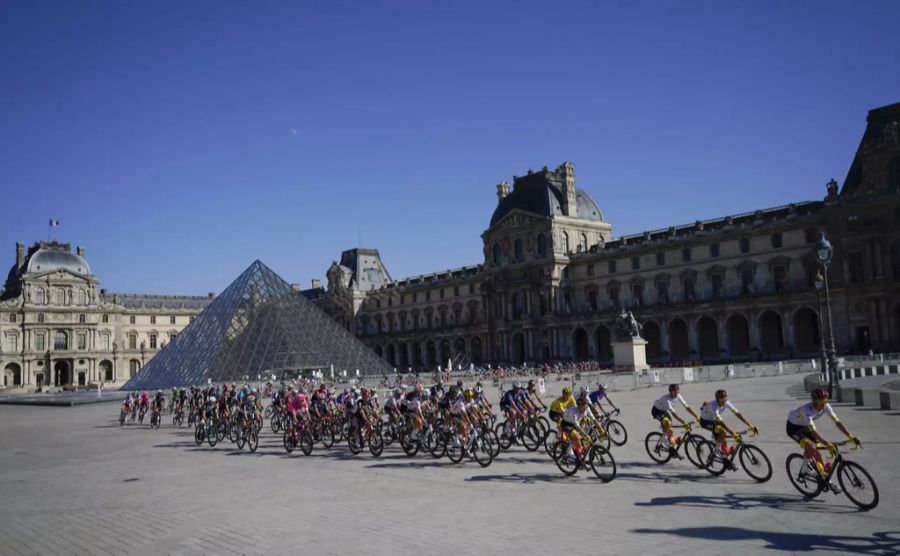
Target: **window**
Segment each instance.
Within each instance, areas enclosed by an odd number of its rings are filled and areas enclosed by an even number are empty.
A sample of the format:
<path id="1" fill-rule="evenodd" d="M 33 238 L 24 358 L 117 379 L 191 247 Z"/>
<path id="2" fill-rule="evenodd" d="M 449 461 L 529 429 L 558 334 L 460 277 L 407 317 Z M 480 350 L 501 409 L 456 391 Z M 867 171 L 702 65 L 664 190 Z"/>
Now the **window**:
<path id="1" fill-rule="evenodd" d="M 715 258 L 719 257 L 720 251 L 720 247 L 718 243 L 712 243 L 714 244 L 710 244 L 709 248 L 710 252 L 710 256 L 711 258 Z"/>
<path id="2" fill-rule="evenodd" d="M 640 269 L 640 258 L 637 256 L 633 256 L 631 259 L 631 266 L 632 270 L 636 270 Z"/>
<path id="3" fill-rule="evenodd" d="M 612 308 L 618 309 L 620 307 L 619 290 L 617 287 L 609 288 L 609 295 Z"/>
<path id="4" fill-rule="evenodd" d="M 79 314 L 79 318 L 78 322 L 81 324 L 87 323 L 86 322 L 86 315 L 83 314 Z"/>
<path id="5" fill-rule="evenodd" d="M 45 322 L 45 318 L 44 314 L 40 313 L 37 316 L 37 322 L 39 323 L 43 323 Z"/>
<path id="6" fill-rule="evenodd" d="M 10 313 L 9 316 L 9 322 L 12 323 L 16 323 L 17 321 L 17 315 L 14 313 Z"/>
<path id="7" fill-rule="evenodd" d="M 588 293 L 588 300 L 591 311 L 596 311 L 598 307 L 597 302 L 597 292 L 591 289 Z"/>
<path id="8" fill-rule="evenodd" d="M 78 304 L 84 306 L 82 305 L 87 305 L 87 293 L 85 290 L 81 289 L 78 292 Z"/>
<path id="9" fill-rule="evenodd" d="M 564 267 L 562 271 L 562 276 L 564 279 L 568 279 L 569 277 L 569 269 L 568 267 Z"/>
<path id="10" fill-rule="evenodd" d="M 774 285 L 776 292 L 781 293 L 787 291 L 787 268 L 783 265 L 778 265 L 773 268 Z"/>
<path id="11" fill-rule="evenodd" d="M 499 244 L 495 243 L 493 247 L 493 261 L 495 265 L 499 265 L 501 261 L 501 254 L 502 256 L 501 248 Z"/>
<path id="12" fill-rule="evenodd" d="M 131 324 L 135 324 L 136 322 L 136 317 L 133 315 L 129 317 L 129 323 Z"/>
<path id="13" fill-rule="evenodd" d="M 156 324 L 156 317 L 155 315 L 151 315 L 150 318 L 150 324 Z"/>
<path id="14" fill-rule="evenodd" d="M 524 261 L 524 254 L 523 243 L 521 239 L 517 238 L 514 243 L 515 258 L 516 262 L 520 262 Z"/>
<path id="15" fill-rule="evenodd" d="M 458 297 L 460 295 L 460 291 L 459 286 L 454 286 L 454 297 Z"/>
<path id="16" fill-rule="evenodd" d="M 469 287 L 469 293 L 470 295 L 474 295 L 475 293 L 475 286 L 474 284 L 470 284 Z"/>
<path id="17" fill-rule="evenodd" d="M 684 292 L 686 301 L 694 301 L 695 297 L 694 279 L 689 277 L 685 277 L 683 281 Z"/>
<path id="18" fill-rule="evenodd" d="M 588 249 L 588 239 L 586 235 L 585 234 L 581 234 L 580 239 L 580 243 L 581 251 L 585 253 Z"/>
<path id="19" fill-rule="evenodd" d="M 157 335 L 155 334 L 151 334 L 149 335 L 150 345 L 150 349 L 156 349 L 157 347 Z"/>
<path id="20" fill-rule="evenodd" d="M 864 282 L 865 280 L 863 264 L 863 254 L 858 252 L 856 253 L 851 253 L 848 258 L 849 276 L 849 280 L 851 284 L 859 284 Z"/>
<path id="21" fill-rule="evenodd" d="M 663 252 L 660 252 L 656 253 L 656 262 L 657 266 L 663 266 L 665 263 L 665 253 Z"/>
<path id="22" fill-rule="evenodd" d="M 133 350 L 137 349 L 137 335 L 135 334 L 129 334 L 128 339 L 128 343 L 129 349 Z"/>
<path id="23" fill-rule="evenodd" d="M 77 350 L 87 350 L 87 336 L 83 333 L 79 333 L 77 336 Z"/>
<path id="24" fill-rule="evenodd" d="M 195 317 L 194 316 L 190 316 L 189 319 L 189 323 L 192 323 L 193 322 Z"/>
<path id="25" fill-rule="evenodd" d="M 425 292 L 425 299 L 426 301 L 430 301 L 431 297 L 431 291 L 429 290 Z"/>
<path id="26" fill-rule="evenodd" d="M 62 305 L 66 304 L 66 295 L 65 290 L 64 290 L 60 288 L 56 290 L 56 303 Z"/>
<path id="27" fill-rule="evenodd" d="M 444 288 L 440 288 L 439 293 L 439 297 L 440 299 L 444 299 L 445 296 L 445 292 Z"/>
<path id="28" fill-rule="evenodd" d="M 782 241 L 783 241 L 781 233 L 776 233 L 771 236 L 771 243 L 772 247 L 777 249 L 782 247 Z"/>
<path id="29" fill-rule="evenodd" d="M 68 334 L 64 331 L 56 331 L 54 339 L 54 349 L 59 350 L 68 350 Z"/>
<path id="30" fill-rule="evenodd" d="M 133 359 L 129 361 L 129 364 L 131 376 L 134 376 L 140 369 L 140 361 Z"/>
<path id="31" fill-rule="evenodd" d="M 44 333 L 40 333 L 35 335 L 35 350 L 42 352 L 46 350 L 46 337 Z"/>
<path id="32" fill-rule="evenodd" d="M 537 250 L 538 256 L 542 258 L 546 256 L 546 238 L 544 234 L 540 233 L 537 238 Z"/>
<path id="33" fill-rule="evenodd" d="M 692 249 L 687 247 L 682 250 L 682 258 L 683 262 L 690 262 L 692 258 L 692 254 L 691 250 Z"/>
<path id="34" fill-rule="evenodd" d="M 896 156 L 890 160 L 888 164 L 888 188 L 896 192 L 900 192 L 900 156 Z"/>
<path id="35" fill-rule="evenodd" d="M 104 323 L 108 323 L 109 321 L 109 315 L 107 314 L 103 314 L 102 317 L 102 322 Z"/>
<path id="36" fill-rule="evenodd" d="M 722 297 L 723 277 L 721 274 L 715 274 L 711 276 L 712 288 L 712 294 L 713 298 L 717 299 Z"/>
<path id="37" fill-rule="evenodd" d="M 589 276 L 593 276 L 594 274 L 594 265 L 592 264 L 588 264 L 586 268 L 586 275 Z"/>
<path id="38" fill-rule="evenodd" d="M 638 284 L 632 285 L 632 295 L 636 305 L 640 307 L 644 305 L 643 294 L 643 286 Z"/>
<path id="39" fill-rule="evenodd" d="M 46 304 L 46 294 L 44 289 L 38 288 L 34 294 L 34 300 L 35 304 L 41 305 Z"/>
<path id="40" fill-rule="evenodd" d="M 744 269 L 740 271 L 742 292 L 743 295 L 749 295 L 754 293 L 753 275 L 753 271 L 749 269 Z"/>
<path id="41" fill-rule="evenodd" d="M 663 304 L 668 303 L 669 299 L 668 290 L 668 282 L 657 282 L 657 294 L 658 302 Z"/>
<path id="42" fill-rule="evenodd" d="M 562 251 L 567 254 L 570 251 L 569 246 L 569 237 L 567 232 L 562 232 L 561 237 L 561 243 Z"/>
<path id="43" fill-rule="evenodd" d="M 748 238 L 741 238 L 739 243 L 740 247 L 740 251 L 743 255 L 750 252 L 750 242 Z"/>
<path id="44" fill-rule="evenodd" d="M 806 228 L 804 232 L 805 240 L 806 243 L 815 243 L 818 239 L 819 235 L 815 228 Z"/>
<path id="45" fill-rule="evenodd" d="M 611 258 L 608 262 L 608 271 L 611 275 L 612 274 L 616 272 L 616 260 Z"/>
<path id="46" fill-rule="evenodd" d="M 175 340 L 177 336 L 177 333 L 169 333 L 169 338 L 170 342 Z"/>
<path id="47" fill-rule="evenodd" d="M 19 335 L 15 332 L 8 332 L 6 335 L 6 347 L 7 351 L 12 352 L 17 351 L 18 345 L 17 340 Z"/>
<path id="48" fill-rule="evenodd" d="M 109 334 L 101 334 L 100 337 L 100 349 L 103 350 L 109 350 L 110 348 L 110 338 Z"/>

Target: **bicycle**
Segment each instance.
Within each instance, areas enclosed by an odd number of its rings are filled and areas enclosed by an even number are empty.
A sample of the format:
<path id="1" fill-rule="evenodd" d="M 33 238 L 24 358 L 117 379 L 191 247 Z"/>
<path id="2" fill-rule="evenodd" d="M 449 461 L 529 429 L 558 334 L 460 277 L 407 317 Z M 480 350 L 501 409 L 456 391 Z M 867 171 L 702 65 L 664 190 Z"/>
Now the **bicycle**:
<path id="1" fill-rule="evenodd" d="M 611 453 L 605 448 L 594 443 L 590 437 L 585 435 L 578 435 L 581 439 L 581 453 L 572 449 L 572 455 L 568 454 L 572 444 L 568 433 L 563 432 L 554 442 L 551 447 L 550 454 L 558 468 L 567 476 L 572 476 L 580 469 L 590 469 L 602 482 L 607 483 L 616 478 L 617 470 L 615 461 Z"/>
<path id="2" fill-rule="evenodd" d="M 493 449 L 489 440 L 484 436 L 478 433 L 478 427 L 468 427 L 468 441 L 464 440 L 458 432 L 453 434 L 447 439 L 446 446 L 446 453 L 451 462 L 459 464 L 466 455 L 477 462 L 482 467 L 486 467 L 490 465 L 493 460 Z"/>
<path id="3" fill-rule="evenodd" d="M 179 405 L 173 414 L 173 426 L 177 427 L 181 427 L 184 421 L 184 413 L 183 408 Z"/>
<path id="4" fill-rule="evenodd" d="M 736 471 L 733 461 L 738 458 L 742 467 L 747 474 L 756 481 L 761 483 L 770 480 L 772 476 L 772 466 L 766 454 L 757 446 L 744 442 L 743 435 L 749 432 L 751 437 L 757 436 L 752 428 L 735 433 L 735 445 L 728 454 L 722 452 L 714 440 L 705 442 L 700 454 L 701 460 L 706 459 L 705 469 L 714 476 L 722 475 L 726 470 Z"/>
<path id="5" fill-rule="evenodd" d="M 619 415 L 620 411 L 619 409 L 615 409 L 611 412 L 607 412 L 602 415 L 599 420 L 606 431 L 612 443 L 617 446 L 621 446 L 625 444 L 628 438 L 627 431 L 621 422 L 609 417 Z"/>
<path id="6" fill-rule="evenodd" d="M 879 493 L 876 485 L 870 474 L 858 463 L 844 459 L 838 448 L 851 442 L 847 440 L 833 444 L 835 452 L 831 459 L 831 465 L 825 477 L 821 476 L 812 462 L 808 460 L 804 454 L 795 453 L 788 456 L 785 463 L 787 473 L 791 483 L 805 498 L 810 499 L 817 497 L 822 491 L 831 491 L 840 494 L 832 488 L 831 479 L 837 473 L 839 485 L 849 500 L 862 510 L 870 510 L 876 507 L 879 501 Z M 825 445 L 817 444 L 816 448 L 820 450 L 825 449 Z M 859 447 L 850 448 L 854 451 L 861 448 L 861 443 Z M 863 498 L 863 494 L 868 494 L 867 499 Z M 856 489 L 852 495 L 851 489 Z"/>
<path id="7" fill-rule="evenodd" d="M 161 416 L 160 411 L 154 408 L 151 412 L 150 427 L 152 429 L 159 429 L 160 427 Z"/>
<path id="8" fill-rule="evenodd" d="M 671 446 L 665 435 L 660 431 L 654 431 L 648 434 L 645 439 L 645 449 L 653 461 L 660 464 L 665 464 L 674 456 L 680 459 L 679 452 L 683 446 L 690 463 L 700 469 L 705 469 L 705 461 L 700 458 L 700 450 L 707 441 L 701 436 L 691 432 L 693 424 L 687 423 L 683 425 L 670 425 L 674 428 L 682 428 L 686 430 L 680 437 L 676 438 L 676 446 Z"/>
<path id="9" fill-rule="evenodd" d="M 367 444 L 371 454 L 375 457 L 379 457 L 383 451 L 384 445 L 384 441 L 380 432 L 375 427 L 361 427 L 355 422 L 351 423 L 348 435 L 348 446 L 352 454 L 357 455 Z"/>
<path id="10" fill-rule="evenodd" d="M 292 418 L 284 429 L 283 440 L 283 446 L 288 454 L 292 453 L 297 446 L 299 446 L 304 455 L 310 455 L 313 449 L 313 438 L 311 434 L 307 429 L 305 422 L 301 422 L 295 425 Z"/>
<path id="11" fill-rule="evenodd" d="M 196 426 L 194 435 L 197 446 L 201 446 L 203 444 L 204 440 L 207 441 L 210 447 L 215 447 L 218 441 L 216 422 L 212 419 L 210 419 L 205 422 L 199 421 Z"/>

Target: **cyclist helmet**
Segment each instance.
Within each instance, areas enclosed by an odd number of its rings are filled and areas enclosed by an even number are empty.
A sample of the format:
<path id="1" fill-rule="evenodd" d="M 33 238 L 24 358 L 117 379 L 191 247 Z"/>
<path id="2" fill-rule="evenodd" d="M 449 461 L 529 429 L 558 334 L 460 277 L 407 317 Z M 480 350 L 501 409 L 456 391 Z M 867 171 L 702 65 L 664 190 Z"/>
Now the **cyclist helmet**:
<path id="1" fill-rule="evenodd" d="M 811 393 L 812 400 L 816 401 L 817 400 L 827 400 L 829 396 L 827 390 L 823 388 L 816 388 Z"/>
<path id="2" fill-rule="evenodd" d="M 456 385 L 459 387 L 463 387 L 464 383 L 462 379 L 458 379 L 460 380 L 457 380 Z"/>
<path id="3" fill-rule="evenodd" d="M 521 383 L 517 382 L 514 382 L 513 387 L 513 389 L 521 389 Z"/>
<path id="4" fill-rule="evenodd" d="M 363 390 L 362 388 L 362 395 L 363 399 L 368 399 L 370 394 L 369 390 L 364 388 Z"/>
<path id="5" fill-rule="evenodd" d="M 586 386 L 582 386 L 580 389 L 580 395 L 583 397 L 588 395 L 589 393 L 589 391 L 587 387 Z"/>
<path id="6" fill-rule="evenodd" d="M 607 385 L 603 383 L 599 383 L 597 391 L 600 393 L 605 393 L 607 390 Z"/>
<path id="7" fill-rule="evenodd" d="M 480 394 L 483 390 L 482 386 L 479 384 L 475 386 L 475 392 Z"/>
<path id="8" fill-rule="evenodd" d="M 472 390 L 471 389 L 467 389 L 466 391 L 465 389 L 464 395 L 466 400 L 469 401 L 473 398 L 474 395 Z"/>
<path id="9" fill-rule="evenodd" d="M 396 388 L 394 391 L 394 396 L 398 397 L 402 396 L 403 390 L 400 388 Z"/>
<path id="10" fill-rule="evenodd" d="M 727 398 L 727 393 L 725 389 L 720 389 L 715 392 L 715 398 L 718 399 L 723 398 Z"/>
<path id="11" fill-rule="evenodd" d="M 300 386 L 297 390 L 299 394 L 305 394 L 306 392 L 304 387 Z"/>
<path id="12" fill-rule="evenodd" d="M 565 386 L 562 390 L 562 394 L 565 398 L 572 395 L 572 391 L 571 387 L 567 386 Z"/>

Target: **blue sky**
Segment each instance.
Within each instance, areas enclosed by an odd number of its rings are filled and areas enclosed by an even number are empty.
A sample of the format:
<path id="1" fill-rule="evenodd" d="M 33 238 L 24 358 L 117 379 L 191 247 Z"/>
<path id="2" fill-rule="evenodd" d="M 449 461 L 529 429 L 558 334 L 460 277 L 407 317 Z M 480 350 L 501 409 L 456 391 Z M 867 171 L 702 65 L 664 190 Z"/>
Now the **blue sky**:
<path id="1" fill-rule="evenodd" d="M 481 262 L 481 235 L 496 204 L 495 184 L 512 176 L 569 160 L 576 163 L 578 184 L 594 198 L 618 235 L 822 197 L 830 177 L 842 182 L 865 126 L 866 110 L 900 100 L 900 42 L 896 33 L 900 2 L 427 2 L 174 2 L 0 1 L 0 174 L 4 217 L 0 221 L 0 264 L 14 263 L 14 242 L 46 239 L 48 218 L 62 220 L 55 238 L 88 247 L 88 258 L 103 286 L 113 291 L 197 294 L 220 290 L 257 257 L 304 288 L 346 249 L 359 245 L 378 248 L 394 278 Z"/>

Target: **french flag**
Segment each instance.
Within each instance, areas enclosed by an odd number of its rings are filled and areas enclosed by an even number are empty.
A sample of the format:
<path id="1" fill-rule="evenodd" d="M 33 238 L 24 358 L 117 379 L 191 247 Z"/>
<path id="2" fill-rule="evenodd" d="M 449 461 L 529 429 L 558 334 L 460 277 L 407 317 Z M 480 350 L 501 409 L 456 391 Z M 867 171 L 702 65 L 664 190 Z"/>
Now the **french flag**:
<path id="1" fill-rule="evenodd" d="M 58 220 L 49 219 L 49 227 L 59 227 L 60 225 L 60 221 Z"/>

